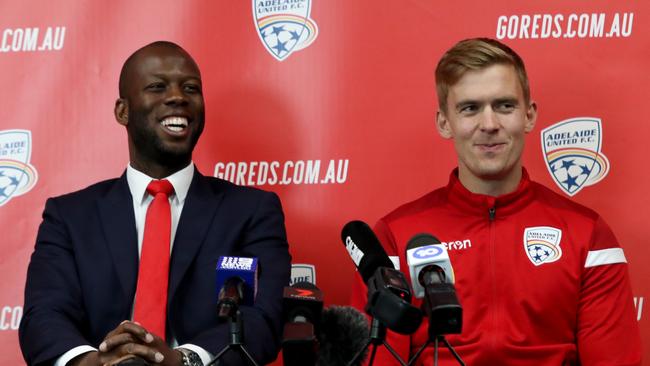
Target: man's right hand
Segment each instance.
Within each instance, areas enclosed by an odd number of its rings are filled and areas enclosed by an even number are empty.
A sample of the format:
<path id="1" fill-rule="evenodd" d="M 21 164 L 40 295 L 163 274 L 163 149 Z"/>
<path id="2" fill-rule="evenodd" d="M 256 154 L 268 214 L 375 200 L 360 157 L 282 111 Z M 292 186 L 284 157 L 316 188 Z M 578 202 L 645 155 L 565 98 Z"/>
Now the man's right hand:
<path id="1" fill-rule="evenodd" d="M 124 321 L 119 326 L 109 333 L 99 347 L 99 351 L 88 352 L 73 359 L 68 365 L 72 366 L 109 366 L 116 365 L 123 361 L 137 356 L 147 361 L 152 364 L 158 364 L 162 362 L 164 358 L 162 354 L 155 349 L 149 346 L 154 340 L 154 336 L 136 323 L 129 321 Z"/>

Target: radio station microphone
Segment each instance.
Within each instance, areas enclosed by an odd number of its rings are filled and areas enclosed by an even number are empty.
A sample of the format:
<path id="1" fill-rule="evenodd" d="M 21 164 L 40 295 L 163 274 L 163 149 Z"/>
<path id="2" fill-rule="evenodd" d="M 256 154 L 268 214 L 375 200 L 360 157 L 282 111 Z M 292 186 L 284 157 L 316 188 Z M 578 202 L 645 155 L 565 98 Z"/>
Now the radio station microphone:
<path id="1" fill-rule="evenodd" d="M 429 319 L 429 334 L 432 339 L 437 335 L 461 333 L 462 325 L 462 308 L 459 303 L 454 286 L 455 280 L 453 270 L 446 247 L 436 238 L 429 234 L 416 234 L 407 244 L 406 253 L 414 294 L 418 298 L 424 298 L 422 305 L 425 313 Z"/>
<path id="2" fill-rule="evenodd" d="M 351 221 L 343 227 L 341 237 L 344 245 L 368 288 L 368 300 L 366 308 L 366 312 L 378 320 L 389 329 L 402 334 L 411 334 L 416 331 L 422 320 L 422 314 L 419 309 L 410 304 L 411 298 L 411 291 L 403 273 L 395 269 L 393 263 L 386 254 L 382 246 L 372 230 L 366 223 L 359 221 Z"/>
<path id="3" fill-rule="evenodd" d="M 298 282 L 289 287 L 284 288 L 283 300 L 284 316 L 285 322 L 282 342 L 283 364 L 286 366 L 312 366 L 316 364 L 317 354 L 319 348 L 316 334 L 321 326 L 321 320 L 323 308 L 323 296 L 321 290 L 314 285 L 308 282 Z"/>
<path id="4" fill-rule="evenodd" d="M 253 305 L 255 296 L 257 289 L 258 265 L 258 259 L 249 257 L 223 256 L 219 258 L 216 270 L 217 312 L 219 319 L 224 320 L 231 318 L 232 319 L 241 305 Z"/>
<path id="5" fill-rule="evenodd" d="M 381 244 L 372 230 L 367 224 L 361 221 L 351 221 L 344 226 L 341 233 L 341 239 L 364 281 L 367 285 L 369 278 L 374 275 L 375 271 L 380 267 L 394 268 L 394 264 L 386 254 Z"/>
<path id="6" fill-rule="evenodd" d="M 354 366 L 361 366 L 367 354 L 365 354 L 351 365 L 350 363 L 356 354 L 363 349 L 368 340 L 368 334 L 369 330 L 367 320 L 365 316 L 355 308 L 348 306 L 331 306 L 323 310 L 320 329 L 317 336 L 320 346 L 316 366 L 339 366 L 343 365 Z"/>

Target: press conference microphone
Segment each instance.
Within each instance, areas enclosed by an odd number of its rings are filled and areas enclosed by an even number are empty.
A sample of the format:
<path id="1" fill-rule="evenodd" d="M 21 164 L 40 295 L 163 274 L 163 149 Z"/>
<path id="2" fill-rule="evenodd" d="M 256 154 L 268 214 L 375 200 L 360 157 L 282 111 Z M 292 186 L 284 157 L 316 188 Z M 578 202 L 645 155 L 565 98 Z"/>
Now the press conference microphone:
<path id="1" fill-rule="evenodd" d="M 408 284 L 403 274 L 399 271 L 394 269 L 393 263 L 386 254 L 382 246 L 372 230 L 368 225 L 360 221 L 351 221 L 342 228 L 341 238 L 358 270 L 368 288 L 368 299 L 366 310 L 369 314 L 390 329 L 402 334 L 410 334 L 416 331 L 422 320 L 422 314 L 420 310 L 410 304 L 411 292 Z"/>
<path id="2" fill-rule="evenodd" d="M 320 345 L 316 366 L 335 366 L 348 365 L 353 359 L 356 354 L 363 349 L 368 340 L 368 324 L 365 316 L 355 308 L 348 306 L 331 306 L 323 310 L 320 330 L 317 335 Z M 361 366 L 367 354 L 364 354 L 361 358 L 357 359 L 351 366 Z"/>
<path id="3" fill-rule="evenodd" d="M 438 335 L 460 333 L 462 328 L 462 308 L 459 303 L 453 283 L 455 280 L 453 270 L 446 247 L 436 238 L 429 234 L 417 234 L 407 244 L 406 253 L 414 294 L 418 298 L 424 298 L 423 306 L 425 312 L 429 319 L 429 334 L 432 339 Z"/>
<path id="4" fill-rule="evenodd" d="M 217 307 L 218 317 L 221 319 L 226 319 L 232 317 L 238 309 L 239 305 L 245 297 L 244 296 L 244 289 L 245 283 L 240 277 L 229 277 L 224 283 L 219 291 Z"/>
<path id="5" fill-rule="evenodd" d="M 315 365 L 318 351 L 318 344 L 316 334 L 321 325 L 321 316 L 323 308 L 323 299 L 322 292 L 314 285 L 308 282 L 298 282 L 289 287 L 284 287 L 283 304 L 285 322 L 282 341 L 283 363 L 286 366 L 310 366 Z"/>
<path id="6" fill-rule="evenodd" d="M 219 258 L 216 271 L 216 285 L 218 301 L 217 304 L 217 311 L 219 319 L 224 320 L 234 317 L 240 305 L 253 305 L 257 287 L 258 265 L 258 258 L 226 256 L 223 256 Z"/>
<path id="7" fill-rule="evenodd" d="M 365 223 L 361 221 L 351 221 L 344 226 L 341 233 L 341 238 L 350 256 L 357 268 L 365 283 L 367 283 L 378 267 L 394 268 L 393 263 L 386 254 L 381 244 L 370 227 Z"/>

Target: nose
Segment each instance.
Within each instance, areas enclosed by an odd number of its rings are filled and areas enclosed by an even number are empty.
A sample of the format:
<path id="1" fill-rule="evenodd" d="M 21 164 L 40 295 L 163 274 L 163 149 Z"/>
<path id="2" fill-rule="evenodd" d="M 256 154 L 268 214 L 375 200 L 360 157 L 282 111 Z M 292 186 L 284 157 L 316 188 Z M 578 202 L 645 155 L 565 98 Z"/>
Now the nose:
<path id="1" fill-rule="evenodd" d="M 183 91 L 181 86 L 174 83 L 169 86 L 167 96 L 166 94 L 165 104 L 170 105 L 186 105 L 188 102 L 187 97 Z"/>
<path id="2" fill-rule="evenodd" d="M 500 123 L 498 114 L 491 108 L 485 108 L 482 114 L 479 122 L 479 126 L 482 131 L 490 132 L 498 130 L 500 127 Z"/>

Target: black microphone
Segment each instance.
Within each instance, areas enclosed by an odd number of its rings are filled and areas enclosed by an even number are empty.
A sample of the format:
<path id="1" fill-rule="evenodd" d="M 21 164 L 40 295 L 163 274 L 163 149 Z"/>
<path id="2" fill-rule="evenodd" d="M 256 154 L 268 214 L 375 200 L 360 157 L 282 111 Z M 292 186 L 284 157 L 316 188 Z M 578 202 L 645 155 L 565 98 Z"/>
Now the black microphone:
<path id="1" fill-rule="evenodd" d="M 317 357 L 318 345 L 316 334 L 321 325 L 321 316 L 323 308 L 323 299 L 322 292 L 314 285 L 308 282 L 298 282 L 289 287 L 284 288 L 283 302 L 285 323 L 282 342 L 283 362 L 284 366 L 306 366 L 315 365 Z"/>
<path id="2" fill-rule="evenodd" d="M 377 319 L 388 328 L 400 334 L 412 334 L 418 329 L 422 321 L 423 314 L 420 309 L 414 306 L 410 303 L 411 295 L 409 287 L 403 273 L 392 268 L 380 267 L 370 279 L 368 282 L 368 299 L 366 310 L 370 315 Z"/>
<path id="3" fill-rule="evenodd" d="M 223 256 L 219 258 L 216 270 L 216 287 L 218 300 L 217 305 L 217 312 L 220 320 L 233 319 L 240 305 L 253 305 L 255 295 L 257 288 L 258 266 L 258 259 L 253 257 L 245 257 Z"/>
<path id="4" fill-rule="evenodd" d="M 344 226 L 341 234 L 341 238 L 350 256 L 357 268 L 365 283 L 367 283 L 369 279 L 379 267 L 395 268 L 393 263 L 386 254 L 381 244 L 370 227 L 365 223 L 361 221 L 351 221 Z"/>
<path id="5" fill-rule="evenodd" d="M 355 366 L 361 366 L 367 354 L 367 352 L 353 364 L 349 364 L 357 353 L 363 349 L 368 340 L 368 325 L 366 317 L 360 312 L 353 307 L 345 306 L 331 306 L 323 310 L 320 330 L 317 335 L 320 346 L 316 366 L 340 366 L 344 365 Z"/>
<path id="6" fill-rule="evenodd" d="M 454 279 L 453 269 L 445 246 L 436 238 L 429 234 L 417 234 L 407 243 L 406 254 L 413 286 L 416 297 L 425 297 L 422 305 L 429 320 L 429 335 L 432 340 L 436 335 L 450 334 L 460 334 L 462 327 L 462 308 L 459 303 L 453 283 Z"/>
<path id="7" fill-rule="evenodd" d="M 372 230 L 368 225 L 360 221 L 352 221 L 345 225 L 342 231 L 341 238 L 358 270 L 368 288 L 368 300 L 366 308 L 366 312 L 388 328 L 402 334 L 410 334 L 416 331 L 422 320 L 422 314 L 419 309 L 410 304 L 411 292 L 408 284 L 403 274 L 394 268 L 393 263 L 386 254 L 382 246 Z"/>
<path id="8" fill-rule="evenodd" d="M 230 277 L 225 281 L 218 294 L 217 311 L 218 318 L 223 320 L 233 317 L 244 297 L 244 289 L 245 283 L 240 277 Z"/>

